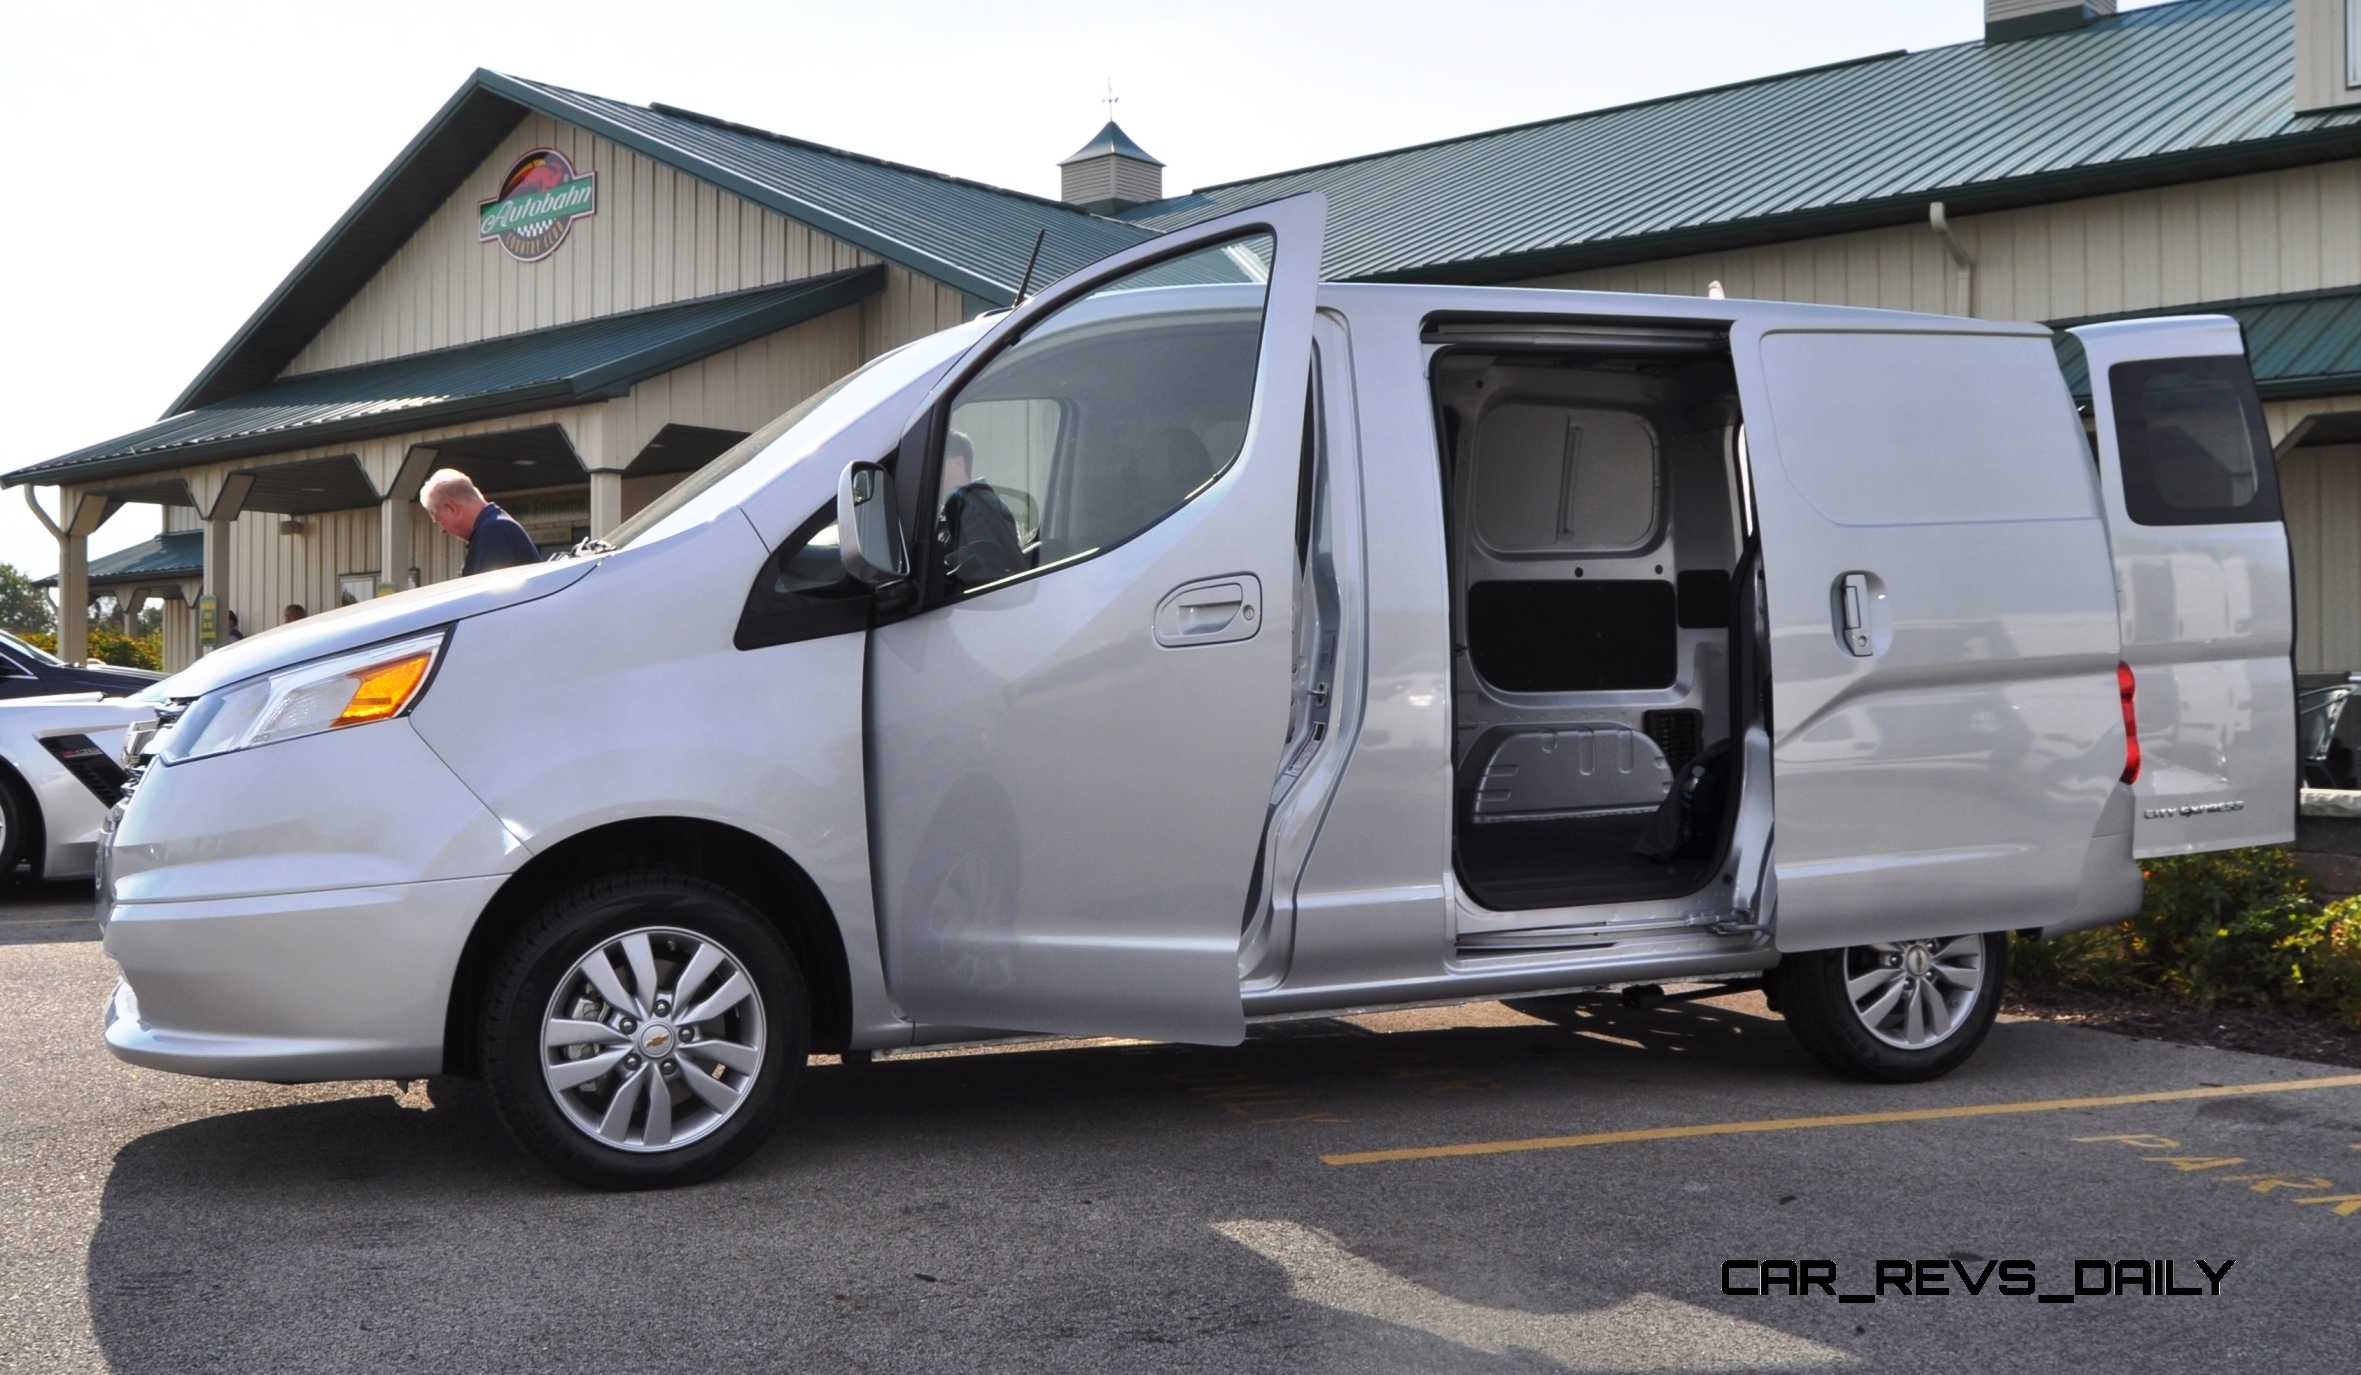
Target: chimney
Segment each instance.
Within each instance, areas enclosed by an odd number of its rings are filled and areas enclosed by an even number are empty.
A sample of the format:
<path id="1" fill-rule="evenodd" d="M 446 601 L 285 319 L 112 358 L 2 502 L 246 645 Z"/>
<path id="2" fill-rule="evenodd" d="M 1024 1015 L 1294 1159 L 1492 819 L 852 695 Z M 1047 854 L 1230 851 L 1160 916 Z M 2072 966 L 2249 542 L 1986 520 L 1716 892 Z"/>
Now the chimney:
<path id="1" fill-rule="evenodd" d="M 2079 28 L 2094 20 L 2113 16 L 2117 11 L 2117 0 L 1985 0 L 1987 43 L 1996 43 L 2054 33 Z"/>
<path id="2" fill-rule="evenodd" d="M 2299 114 L 2361 106 L 2361 5 L 2344 0 L 2295 0 L 2293 10 L 2295 77 L 2295 108 Z"/>
<path id="3" fill-rule="evenodd" d="M 1094 138 L 1060 164 L 1063 202 L 1096 214 L 1113 214 L 1129 207 L 1162 199 L 1162 163 L 1141 149 L 1110 119 Z"/>

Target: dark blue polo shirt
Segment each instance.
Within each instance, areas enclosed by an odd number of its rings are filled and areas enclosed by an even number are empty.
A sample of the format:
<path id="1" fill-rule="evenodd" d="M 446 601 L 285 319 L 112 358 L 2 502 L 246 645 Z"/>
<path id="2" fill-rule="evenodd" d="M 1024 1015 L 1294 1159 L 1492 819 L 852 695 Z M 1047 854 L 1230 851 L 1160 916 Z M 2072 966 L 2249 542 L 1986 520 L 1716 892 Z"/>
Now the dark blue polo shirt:
<path id="1" fill-rule="evenodd" d="M 477 517 L 471 529 L 461 576 L 539 562 L 541 557 L 537 547 L 521 525 L 494 503 L 487 503 Z"/>

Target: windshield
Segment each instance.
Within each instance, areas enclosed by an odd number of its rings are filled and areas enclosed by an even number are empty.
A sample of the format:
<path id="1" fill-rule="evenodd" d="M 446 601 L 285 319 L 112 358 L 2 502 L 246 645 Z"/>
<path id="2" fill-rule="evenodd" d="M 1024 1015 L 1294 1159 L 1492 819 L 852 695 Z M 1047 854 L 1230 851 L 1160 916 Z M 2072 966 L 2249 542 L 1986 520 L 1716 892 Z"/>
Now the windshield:
<path id="1" fill-rule="evenodd" d="M 52 667 L 63 666 L 62 661 L 45 651 L 5 632 L 0 632 L 0 643 L 17 655 L 28 660 Z"/>
<path id="2" fill-rule="evenodd" d="M 657 497 L 594 546 L 619 549 L 653 534 L 666 533 L 703 522 L 719 511 L 736 507 L 791 464 L 810 453 L 916 379 L 962 353 L 982 328 L 980 322 L 943 331 L 885 353 L 818 391 Z"/>

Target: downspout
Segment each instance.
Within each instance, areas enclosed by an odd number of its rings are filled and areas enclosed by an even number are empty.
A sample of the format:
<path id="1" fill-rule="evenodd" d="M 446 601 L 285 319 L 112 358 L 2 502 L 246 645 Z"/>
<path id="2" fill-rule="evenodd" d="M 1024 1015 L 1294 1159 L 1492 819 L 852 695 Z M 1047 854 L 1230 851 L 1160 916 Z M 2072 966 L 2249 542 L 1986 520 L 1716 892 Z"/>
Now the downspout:
<path id="1" fill-rule="evenodd" d="M 31 484 L 24 486 L 24 496 L 27 504 L 43 526 L 48 529 L 53 536 L 61 540 L 65 538 L 64 532 L 39 503 L 36 496 L 37 488 Z"/>
<path id="2" fill-rule="evenodd" d="M 1956 236 L 1948 220 L 1945 203 L 1938 200 L 1929 203 L 1929 227 L 1938 236 L 1954 266 L 1959 301 L 1957 313 L 1973 317 L 1976 313 L 1974 286 L 1974 260 Z"/>
<path id="3" fill-rule="evenodd" d="M 37 500 L 37 488 L 29 483 L 22 488 L 26 503 L 42 525 L 58 540 L 60 548 L 60 573 L 63 573 L 63 548 L 66 536 L 60 526 Z M 62 603 L 63 583 L 61 575 L 58 587 L 60 599 L 58 606 L 62 624 Z"/>

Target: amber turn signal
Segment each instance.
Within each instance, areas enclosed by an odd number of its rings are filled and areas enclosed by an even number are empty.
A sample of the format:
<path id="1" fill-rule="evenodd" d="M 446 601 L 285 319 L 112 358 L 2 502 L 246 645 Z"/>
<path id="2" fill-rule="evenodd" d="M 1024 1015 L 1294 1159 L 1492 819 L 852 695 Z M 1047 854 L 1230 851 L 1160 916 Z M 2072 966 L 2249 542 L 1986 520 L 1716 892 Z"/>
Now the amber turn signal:
<path id="1" fill-rule="evenodd" d="M 417 653 L 389 663 L 364 669 L 355 674 L 357 684 L 351 699 L 332 723 L 332 728 L 384 719 L 400 712 L 421 685 L 434 656 L 430 653 Z"/>

